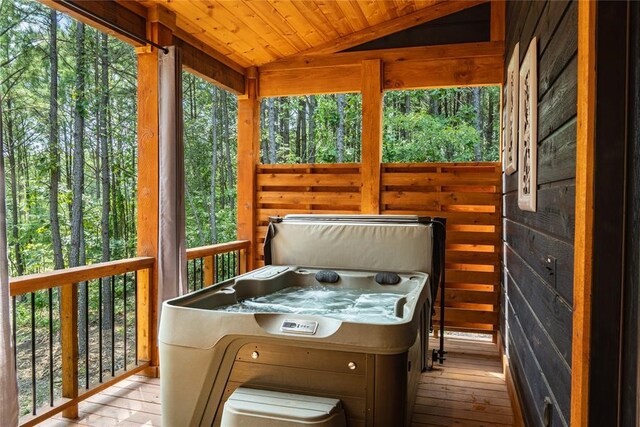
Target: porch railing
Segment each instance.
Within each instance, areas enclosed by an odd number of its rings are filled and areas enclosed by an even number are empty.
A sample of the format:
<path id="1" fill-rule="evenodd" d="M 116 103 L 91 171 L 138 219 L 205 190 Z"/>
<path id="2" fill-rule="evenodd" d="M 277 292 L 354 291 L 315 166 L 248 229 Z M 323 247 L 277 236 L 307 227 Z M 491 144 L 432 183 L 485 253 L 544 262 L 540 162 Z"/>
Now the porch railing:
<path id="1" fill-rule="evenodd" d="M 149 342 L 153 325 L 152 291 L 149 285 L 155 262 L 154 257 L 140 257 L 12 278 L 10 282 L 10 294 L 12 298 L 13 328 L 22 417 L 19 424 L 24 427 L 35 425 L 61 412 L 68 418 L 77 418 L 79 402 L 130 376 L 150 367 L 150 362 L 145 360 L 154 344 Z M 195 248 L 187 250 L 188 287 L 191 292 L 246 272 L 249 241 L 243 240 Z"/>
<path id="2" fill-rule="evenodd" d="M 187 285 L 189 292 L 195 291 L 246 272 L 247 270 L 247 251 L 249 248 L 250 242 L 246 240 L 239 240 L 230 242 L 217 244 L 189 249 L 187 251 Z"/>
<path id="3" fill-rule="evenodd" d="M 140 336 L 147 337 L 150 326 L 147 320 L 144 324 L 138 319 L 151 319 L 140 314 L 149 310 L 149 295 L 141 297 L 140 293 L 150 291 L 144 282 L 151 274 L 155 260 L 151 257 L 140 257 L 12 278 L 10 282 L 10 294 L 12 298 L 13 328 L 21 407 L 21 426 L 33 426 L 60 412 L 71 418 L 77 417 L 77 403 L 148 367 L 150 362 L 139 361 L 139 346 L 148 346 Z"/>

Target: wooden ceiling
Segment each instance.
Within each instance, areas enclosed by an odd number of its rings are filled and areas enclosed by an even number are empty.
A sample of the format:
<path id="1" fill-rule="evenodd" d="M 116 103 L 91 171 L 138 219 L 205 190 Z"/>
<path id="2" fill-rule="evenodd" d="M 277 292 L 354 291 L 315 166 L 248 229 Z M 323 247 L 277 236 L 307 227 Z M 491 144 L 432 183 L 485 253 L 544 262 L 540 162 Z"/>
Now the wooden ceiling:
<path id="1" fill-rule="evenodd" d="M 161 5 L 175 15 L 175 25 L 178 33 L 187 34 L 223 55 L 234 63 L 243 68 L 262 65 L 301 54 L 323 54 L 337 52 L 386 35 L 477 5 L 484 1 L 418 0 L 196 0 L 145 0 L 140 3 L 148 8 Z"/>

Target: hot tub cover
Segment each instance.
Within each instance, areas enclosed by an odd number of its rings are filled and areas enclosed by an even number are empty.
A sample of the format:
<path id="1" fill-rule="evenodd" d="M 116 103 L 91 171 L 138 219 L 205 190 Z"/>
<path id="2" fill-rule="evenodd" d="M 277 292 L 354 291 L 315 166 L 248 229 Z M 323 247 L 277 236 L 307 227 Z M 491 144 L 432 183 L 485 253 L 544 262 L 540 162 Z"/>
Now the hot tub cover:
<path id="1" fill-rule="evenodd" d="M 428 220 L 417 216 L 384 215 L 376 216 L 349 215 L 345 216 L 323 215 L 288 215 L 283 218 L 272 218 L 265 242 L 265 263 L 276 265 L 296 265 L 319 268 L 372 270 L 379 271 L 406 272 L 419 271 L 431 274 L 433 267 L 433 230 Z"/>

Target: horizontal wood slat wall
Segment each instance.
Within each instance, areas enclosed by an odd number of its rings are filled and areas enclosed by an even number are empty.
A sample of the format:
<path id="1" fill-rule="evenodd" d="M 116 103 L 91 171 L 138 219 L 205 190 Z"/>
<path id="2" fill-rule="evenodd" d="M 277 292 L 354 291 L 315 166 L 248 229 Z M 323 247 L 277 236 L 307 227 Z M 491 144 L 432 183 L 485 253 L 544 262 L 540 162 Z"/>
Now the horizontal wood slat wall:
<path id="1" fill-rule="evenodd" d="M 381 175 L 381 214 L 414 214 L 426 216 L 439 216 L 447 218 L 447 260 L 446 325 L 452 329 L 495 334 L 498 328 L 501 232 L 501 172 L 499 163 L 421 163 L 417 164 L 383 164 Z M 256 172 L 256 242 L 256 266 L 264 265 L 263 246 L 269 216 L 298 213 L 329 214 L 360 214 L 361 190 L 361 169 L 359 164 L 310 164 L 306 165 L 258 165 Z"/>
<path id="2" fill-rule="evenodd" d="M 501 169 L 499 163 L 428 163 L 413 164 L 384 164 L 382 168 L 381 187 L 381 214 L 413 214 L 447 218 L 447 234 L 445 312 L 446 328 L 459 330 L 485 332 L 495 335 L 498 329 L 499 307 L 499 274 L 501 239 Z M 435 305 L 440 306 L 440 296 Z M 437 318 L 440 312 L 436 308 Z"/>

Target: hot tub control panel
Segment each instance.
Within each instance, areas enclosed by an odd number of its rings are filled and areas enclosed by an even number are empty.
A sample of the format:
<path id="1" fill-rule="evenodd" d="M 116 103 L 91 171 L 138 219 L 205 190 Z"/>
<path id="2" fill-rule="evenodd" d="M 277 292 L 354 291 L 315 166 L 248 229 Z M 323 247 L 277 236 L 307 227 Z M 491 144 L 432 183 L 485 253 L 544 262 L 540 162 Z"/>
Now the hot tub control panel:
<path id="1" fill-rule="evenodd" d="M 318 321 L 285 319 L 282 323 L 281 328 L 280 328 L 282 332 L 295 333 L 302 334 L 315 335 L 318 325 Z"/>

